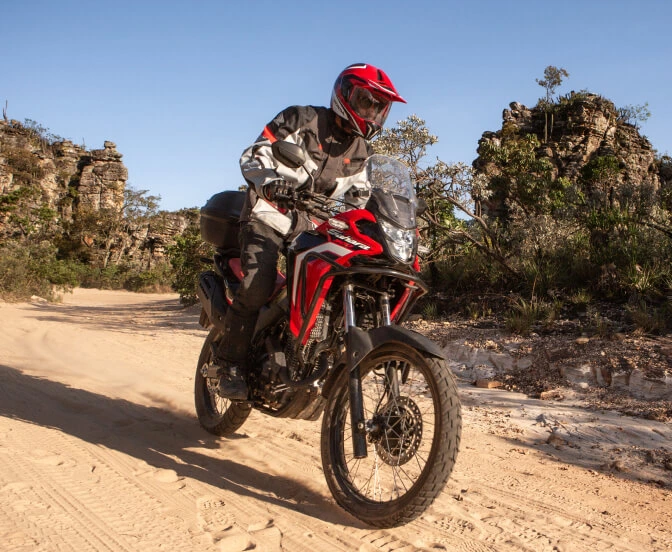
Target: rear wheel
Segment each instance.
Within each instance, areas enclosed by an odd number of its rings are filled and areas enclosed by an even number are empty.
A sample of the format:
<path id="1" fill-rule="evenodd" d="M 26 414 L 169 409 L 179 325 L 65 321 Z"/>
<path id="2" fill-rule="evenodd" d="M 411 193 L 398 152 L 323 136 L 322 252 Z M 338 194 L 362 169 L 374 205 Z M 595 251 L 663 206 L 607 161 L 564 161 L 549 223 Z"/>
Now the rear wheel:
<path id="1" fill-rule="evenodd" d="M 340 506 L 361 520 L 378 527 L 391 527 L 407 523 L 421 514 L 442 491 L 454 466 L 461 434 L 461 411 L 454 378 L 446 360 L 424 356 L 414 349 L 397 344 L 381 347 L 368 355 L 360 364 L 367 438 L 367 458 L 354 458 L 349 406 L 348 375 L 346 370 L 340 375 L 329 396 L 323 420 L 321 447 L 323 468 L 330 490 Z"/>
<path id="2" fill-rule="evenodd" d="M 234 402 L 220 397 L 217 391 L 218 379 L 207 377 L 209 367 L 212 361 L 212 345 L 217 343 L 221 336 L 219 329 L 213 328 L 206 339 L 200 354 L 195 377 L 195 407 L 200 425 L 210 433 L 220 436 L 226 436 L 232 434 L 243 425 L 250 413 L 252 406 L 248 403 Z"/>

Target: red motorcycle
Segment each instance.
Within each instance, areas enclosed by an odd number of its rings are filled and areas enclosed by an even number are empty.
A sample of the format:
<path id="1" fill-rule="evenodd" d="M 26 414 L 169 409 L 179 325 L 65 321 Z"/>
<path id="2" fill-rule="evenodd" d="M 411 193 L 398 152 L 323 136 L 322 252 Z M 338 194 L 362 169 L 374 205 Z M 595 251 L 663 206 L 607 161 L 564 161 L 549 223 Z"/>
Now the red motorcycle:
<path id="1" fill-rule="evenodd" d="M 213 269 L 201 274 L 197 294 L 202 306 L 201 325 L 211 329 L 199 358 L 195 379 L 195 404 L 199 422 L 207 431 L 220 436 L 232 435 L 245 421 L 253 408 L 271 416 L 316 421 L 322 414 L 321 451 L 323 469 L 330 490 L 339 505 L 365 523 L 384 528 L 405 524 L 420 515 L 442 491 L 454 466 L 461 435 L 461 410 L 454 378 L 442 351 L 430 340 L 401 326 L 417 299 L 428 291 L 419 277 L 417 211 L 418 203 L 409 171 L 400 161 L 376 154 L 368 160 L 369 197 L 364 208 L 343 209 L 343 204 L 305 189 L 288 198 L 321 222 L 314 230 L 300 234 L 287 249 L 287 277 L 278 272 L 276 291 L 260 313 L 247 363 L 248 401 L 223 400 L 218 394 L 217 366 L 212 363 L 222 333 L 224 316 L 241 278 L 238 238 L 238 219 L 245 193 L 228 191 L 214 195 L 201 210 L 201 236 L 216 248 Z M 302 148 L 280 140 L 273 144 L 275 159 L 297 170 L 306 162 Z"/>

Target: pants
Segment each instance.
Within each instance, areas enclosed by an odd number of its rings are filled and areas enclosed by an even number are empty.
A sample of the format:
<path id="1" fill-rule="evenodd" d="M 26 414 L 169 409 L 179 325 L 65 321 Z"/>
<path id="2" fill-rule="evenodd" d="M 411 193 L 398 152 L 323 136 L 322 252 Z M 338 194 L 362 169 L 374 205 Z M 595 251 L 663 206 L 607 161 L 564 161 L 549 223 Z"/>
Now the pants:
<path id="1" fill-rule="evenodd" d="M 278 258 L 284 242 L 283 237 L 263 223 L 253 221 L 243 223 L 239 237 L 241 248 L 241 261 L 243 278 L 233 303 L 227 311 L 224 322 L 225 330 L 218 348 L 218 356 L 228 363 L 241 365 L 245 363 L 253 335 L 259 311 L 271 295 L 275 287 L 276 281 Z"/>

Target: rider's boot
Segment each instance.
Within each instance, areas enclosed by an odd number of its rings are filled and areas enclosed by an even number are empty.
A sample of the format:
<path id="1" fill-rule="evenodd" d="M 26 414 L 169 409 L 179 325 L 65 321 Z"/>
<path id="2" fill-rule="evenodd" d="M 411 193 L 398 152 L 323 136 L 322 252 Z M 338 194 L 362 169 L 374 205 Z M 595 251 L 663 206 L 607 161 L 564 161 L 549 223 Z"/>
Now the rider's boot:
<path id="1" fill-rule="evenodd" d="M 230 308 L 227 313 L 224 322 L 225 328 L 216 353 L 219 380 L 218 385 L 218 393 L 223 398 L 231 400 L 243 401 L 248 399 L 248 388 L 246 380 L 245 363 L 254 331 L 257 316 L 249 317 L 240 316 Z"/>
<path id="2" fill-rule="evenodd" d="M 245 378 L 245 373 L 241 363 L 233 363 L 225 361 L 221 361 L 222 366 L 218 369 L 217 374 L 219 376 L 218 393 L 221 398 L 237 401 L 243 401 L 248 399 L 248 387 Z"/>

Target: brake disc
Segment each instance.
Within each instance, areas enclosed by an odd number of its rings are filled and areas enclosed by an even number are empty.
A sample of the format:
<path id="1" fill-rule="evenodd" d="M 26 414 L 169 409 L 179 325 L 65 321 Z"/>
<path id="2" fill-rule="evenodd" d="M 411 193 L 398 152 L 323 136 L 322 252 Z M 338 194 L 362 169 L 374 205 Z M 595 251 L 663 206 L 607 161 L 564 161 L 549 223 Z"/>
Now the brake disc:
<path id="1" fill-rule="evenodd" d="M 375 415 L 378 429 L 371 437 L 375 444 L 377 453 L 387 465 L 398 466 L 403 465 L 413 458 L 419 447 L 422 440 L 423 428 L 422 414 L 416 403 L 408 397 L 397 397 L 380 410 Z"/>

